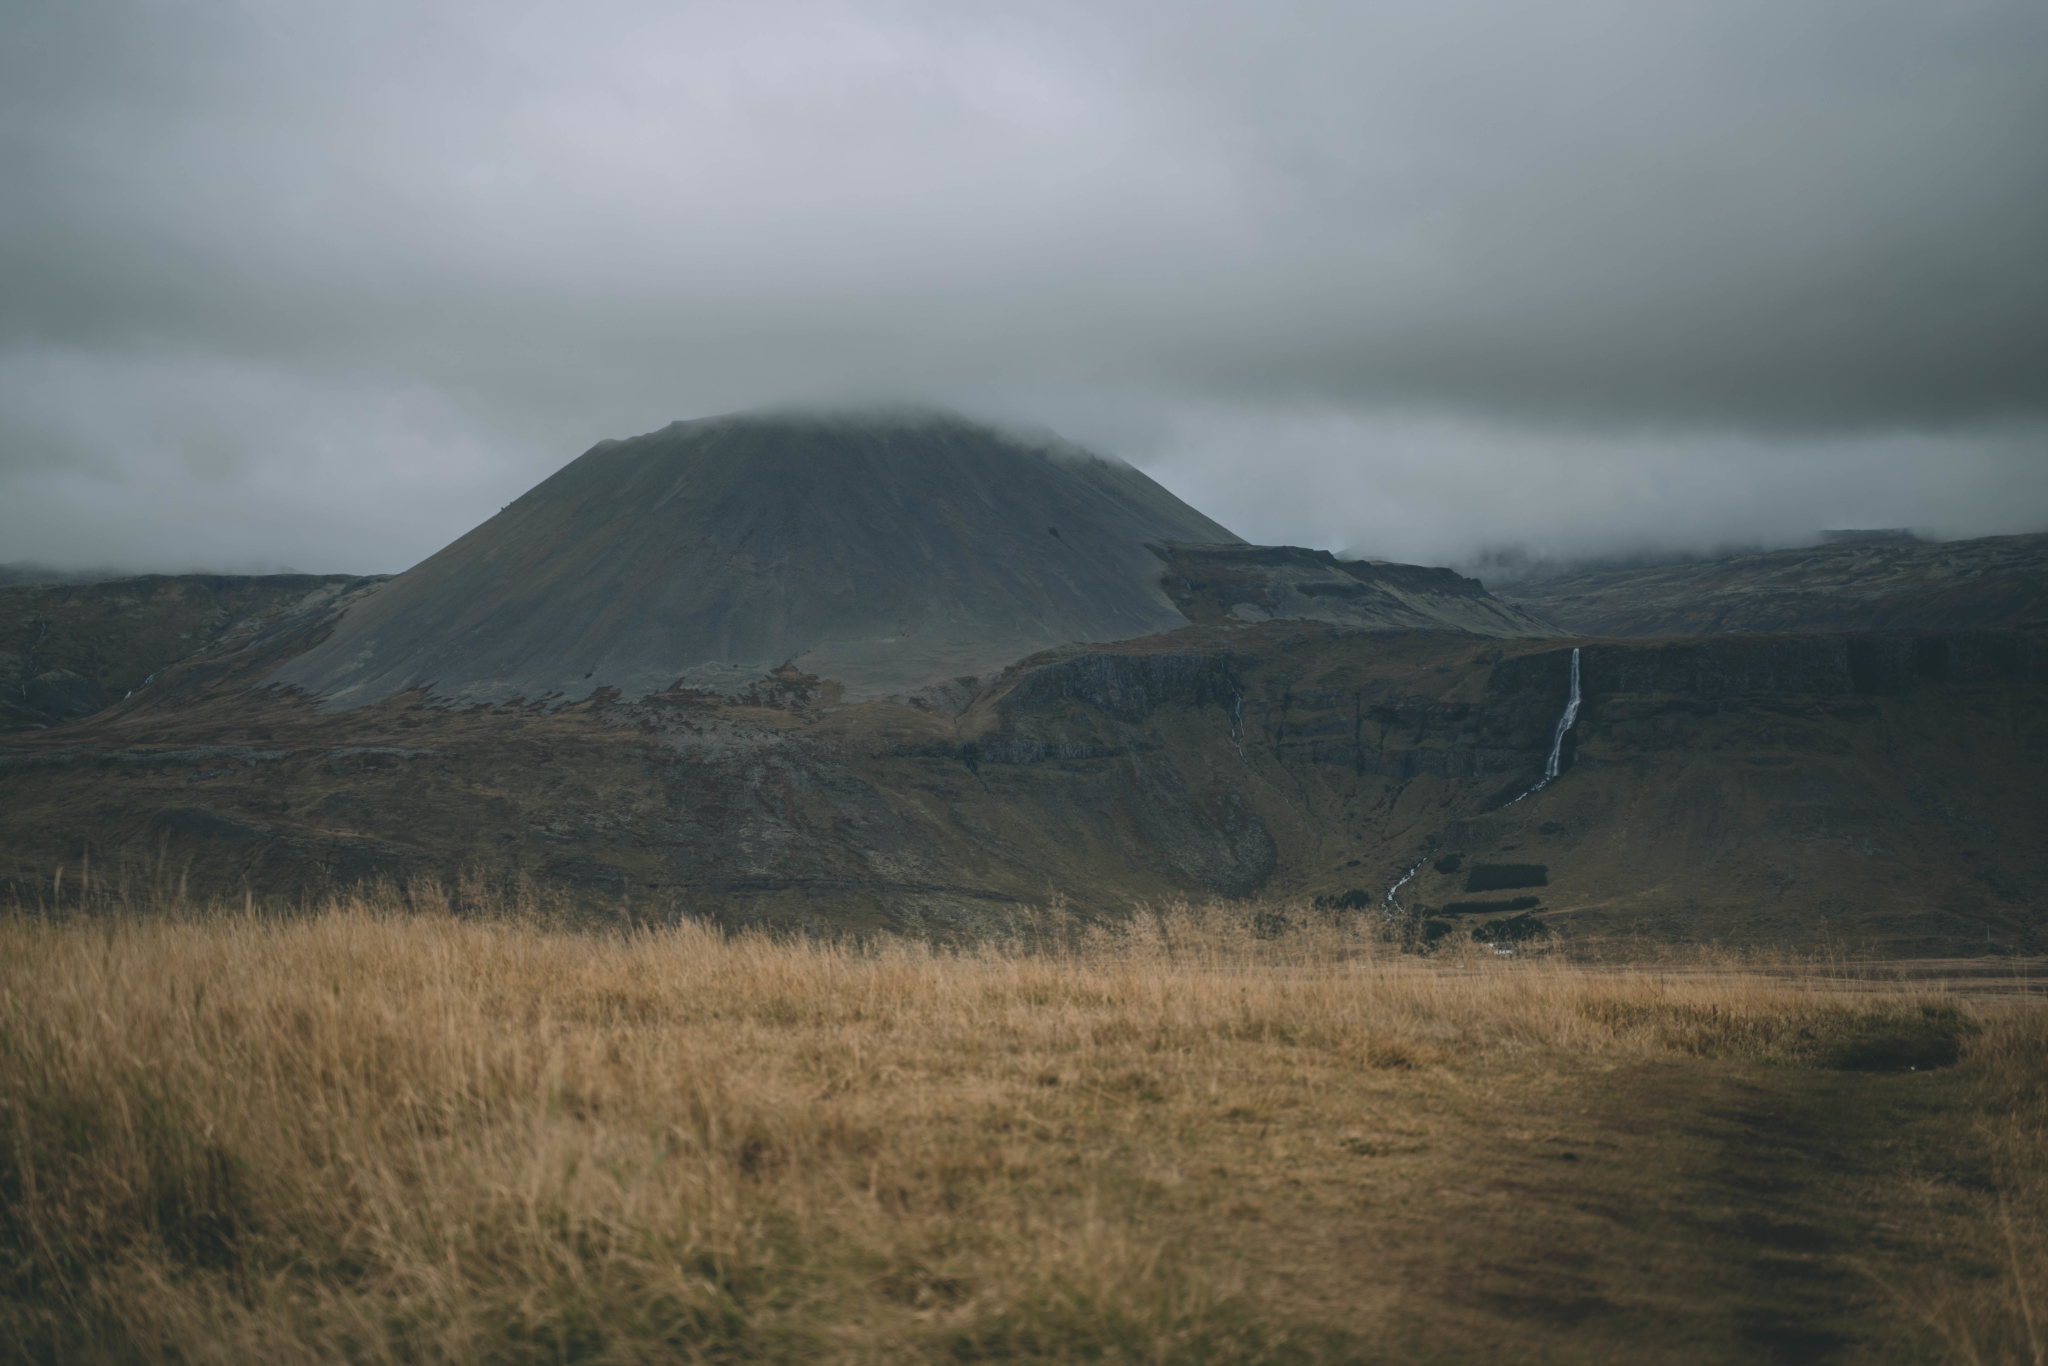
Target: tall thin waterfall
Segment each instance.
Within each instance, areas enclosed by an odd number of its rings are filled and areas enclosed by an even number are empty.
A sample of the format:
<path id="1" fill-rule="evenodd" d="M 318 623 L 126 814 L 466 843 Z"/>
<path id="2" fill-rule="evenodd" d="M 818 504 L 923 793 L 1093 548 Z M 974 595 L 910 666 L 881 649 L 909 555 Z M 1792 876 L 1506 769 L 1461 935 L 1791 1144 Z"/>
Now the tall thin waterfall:
<path id="1" fill-rule="evenodd" d="M 1571 654 L 1569 692 L 1566 707 L 1557 722 L 1542 777 L 1528 790 L 1506 805 L 1512 805 L 1540 790 L 1558 777 L 1561 770 L 1561 754 L 1563 741 L 1575 723 L 1581 704 L 1580 648 L 1574 647 Z"/>
<path id="2" fill-rule="evenodd" d="M 1563 741 L 1574 725 L 1581 706 L 1581 657 L 1579 647 L 1574 647 L 1571 654 L 1569 691 L 1566 705 L 1556 724 L 1542 775 L 1532 787 L 1506 804 L 1510 806 L 1539 791 L 1560 775 Z M 1399 890 L 1418 873 L 1428 856 L 1426 854 L 1412 866 L 1385 893 L 1380 906 L 1389 919 L 1406 909 L 1396 896 Z"/>

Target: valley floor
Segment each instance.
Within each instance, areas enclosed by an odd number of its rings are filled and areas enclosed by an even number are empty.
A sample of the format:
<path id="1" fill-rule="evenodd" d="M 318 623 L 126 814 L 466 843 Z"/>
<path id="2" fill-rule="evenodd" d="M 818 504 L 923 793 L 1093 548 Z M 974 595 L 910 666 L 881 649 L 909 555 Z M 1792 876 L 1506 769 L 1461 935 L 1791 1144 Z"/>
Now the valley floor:
<path id="1" fill-rule="evenodd" d="M 523 907 L 466 902 L 459 916 L 418 895 L 339 899 L 308 914 L 176 907 L 138 916 L 0 917 L 0 1354 L 14 1360 L 642 1362 L 2041 1361 L 2048 1297 L 2048 1013 L 2022 976 L 1985 984 L 1885 980 L 1825 962 L 1592 964 L 1455 949 L 1421 960 L 1376 941 L 1364 919 L 1282 923 L 1255 908 L 1168 909 L 1112 931 L 1027 916 L 1001 942 L 957 953 L 905 942 L 835 946 L 678 927 L 599 935 L 550 927 Z"/>

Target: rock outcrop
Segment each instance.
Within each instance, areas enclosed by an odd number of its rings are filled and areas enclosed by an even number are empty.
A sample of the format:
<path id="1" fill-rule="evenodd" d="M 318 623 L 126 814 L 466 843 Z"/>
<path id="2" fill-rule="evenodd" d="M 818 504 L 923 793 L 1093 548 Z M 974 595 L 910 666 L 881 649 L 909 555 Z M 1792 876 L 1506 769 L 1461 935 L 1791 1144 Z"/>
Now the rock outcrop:
<path id="1" fill-rule="evenodd" d="M 1166 565 L 1161 581 L 1181 612 L 1194 623 L 1312 620 L 1361 629 L 1449 629 L 1498 638 L 1553 638 L 1566 633 L 1551 623 L 1490 594 L 1479 580 L 1461 576 L 1452 570 L 1371 560 L 1339 560 L 1327 551 L 1281 546 L 1167 544 L 1155 548 Z"/>

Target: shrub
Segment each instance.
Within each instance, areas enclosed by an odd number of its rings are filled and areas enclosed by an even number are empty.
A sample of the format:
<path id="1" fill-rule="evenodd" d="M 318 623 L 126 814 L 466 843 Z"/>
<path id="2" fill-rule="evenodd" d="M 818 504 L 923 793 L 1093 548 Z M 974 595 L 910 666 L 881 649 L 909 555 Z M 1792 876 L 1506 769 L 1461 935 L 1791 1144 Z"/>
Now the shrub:
<path id="1" fill-rule="evenodd" d="M 1549 935 L 1548 927 L 1531 915 L 1524 913 L 1505 919 L 1488 922 L 1474 931 L 1474 938 L 1495 943 L 1520 943 Z"/>
<path id="2" fill-rule="evenodd" d="M 1262 909 L 1254 914 L 1252 922 L 1253 932 L 1256 937 L 1262 939 L 1277 939 L 1284 935 L 1290 927 L 1288 917 L 1281 911 L 1270 909 Z"/>
<path id="3" fill-rule="evenodd" d="M 1824 1065 L 1846 1071 L 1884 1071 L 1919 1070 L 1950 1066 L 1959 1059 L 1964 1040 L 1978 1028 L 1952 1004 L 1932 1003 L 1921 1006 L 1917 1012 L 1903 1011 L 1892 1014 L 1869 1013 L 1847 1018 L 1840 1028 L 1821 1036 L 1819 1054 Z"/>
<path id="4" fill-rule="evenodd" d="M 1440 874 L 1451 874 L 1459 871 L 1462 866 L 1462 854 L 1452 853 L 1439 858 L 1432 865 L 1435 871 Z"/>

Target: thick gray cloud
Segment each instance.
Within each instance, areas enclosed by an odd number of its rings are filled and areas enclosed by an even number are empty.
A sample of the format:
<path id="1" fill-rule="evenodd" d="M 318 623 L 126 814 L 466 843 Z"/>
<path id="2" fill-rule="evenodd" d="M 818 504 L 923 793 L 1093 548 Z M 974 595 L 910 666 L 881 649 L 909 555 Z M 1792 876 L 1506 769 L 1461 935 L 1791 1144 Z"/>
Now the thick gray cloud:
<path id="1" fill-rule="evenodd" d="M 0 24 L 0 559 L 402 568 L 592 442 L 692 415 L 790 399 L 913 395 L 1046 424 L 1130 458 L 1243 534 L 1440 561 L 1523 540 L 1555 552 L 1793 539 L 1822 525 L 1916 523 L 1956 535 L 2048 527 L 2048 11 L 2032 3 L 1849 3 L 1272 4 L 810 2 L 250 4 L 12 6 Z"/>

